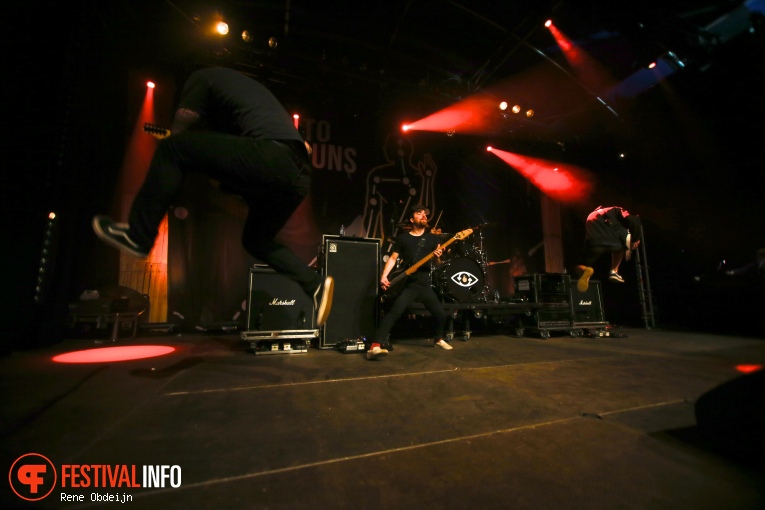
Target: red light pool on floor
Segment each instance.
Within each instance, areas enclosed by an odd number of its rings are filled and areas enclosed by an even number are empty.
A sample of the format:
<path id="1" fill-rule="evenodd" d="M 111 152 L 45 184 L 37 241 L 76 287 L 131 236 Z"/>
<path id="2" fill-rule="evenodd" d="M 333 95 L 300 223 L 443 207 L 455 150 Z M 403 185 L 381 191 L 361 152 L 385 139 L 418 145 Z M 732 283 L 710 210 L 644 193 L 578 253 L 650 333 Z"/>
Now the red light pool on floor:
<path id="1" fill-rule="evenodd" d="M 101 363 L 116 362 L 149 358 L 165 355 L 175 351 L 173 347 L 157 345 L 143 345 L 141 346 L 125 346 L 90 349 L 66 353 L 53 357 L 52 360 L 56 362 L 63 363 L 81 364 L 88 363 Z"/>

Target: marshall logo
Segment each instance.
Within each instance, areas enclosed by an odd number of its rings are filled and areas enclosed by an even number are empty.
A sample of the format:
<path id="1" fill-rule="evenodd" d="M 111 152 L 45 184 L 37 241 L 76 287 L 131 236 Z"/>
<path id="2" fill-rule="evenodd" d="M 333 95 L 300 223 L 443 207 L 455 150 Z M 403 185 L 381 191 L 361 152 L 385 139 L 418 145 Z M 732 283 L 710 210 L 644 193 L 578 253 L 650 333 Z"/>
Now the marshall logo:
<path id="1" fill-rule="evenodd" d="M 296 299 L 288 300 L 275 298 L 267 305 L 272 306 L 294 306 L 296 302 Z"/>
<path id="2" fill-rule="evenodd" d="M 590 301 L 580 300 L 580 301 L 579 305 L 583 305 L 588 306 L 592 305 L 592 301 Z"/>

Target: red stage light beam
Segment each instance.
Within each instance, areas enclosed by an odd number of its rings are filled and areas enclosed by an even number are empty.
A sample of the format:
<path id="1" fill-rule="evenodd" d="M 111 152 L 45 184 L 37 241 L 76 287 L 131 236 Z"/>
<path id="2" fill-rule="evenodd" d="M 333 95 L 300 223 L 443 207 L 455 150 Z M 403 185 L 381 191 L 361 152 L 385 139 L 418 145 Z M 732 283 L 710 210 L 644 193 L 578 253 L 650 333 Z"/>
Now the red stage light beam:
<path id="1" fill-rule="evenodd" d="M 484 134 L 491 131 L 491 121 L 496 113 L 497 103 L 496 98 L 484 96 L 468 98 L 414 122 L 403 125 L 401 130 L 409 131 L 453 132 L 463 134 Z"/>
<path id="2" fill-rule="evenodd" d="M 565 57 L 568 61 L 577 76 L 585 86 L 594 91 L 601 91 L 614 86 L 616 82 L 606 68 L 580 48 L 556 27 L 552 22 L 548 21 L 545 25 L 550 31 Z"/>
<path id="3" fill-rule="evenodd" d="M 507 164 L 516 170 L 550 198 L 563 203 L 576 203 L 586 201 L 593 191 L 593 179 L 589 171 L 574 165 L 525 156 L 501 150 L 490 146 L 486 150 L 495 155 Z"/>

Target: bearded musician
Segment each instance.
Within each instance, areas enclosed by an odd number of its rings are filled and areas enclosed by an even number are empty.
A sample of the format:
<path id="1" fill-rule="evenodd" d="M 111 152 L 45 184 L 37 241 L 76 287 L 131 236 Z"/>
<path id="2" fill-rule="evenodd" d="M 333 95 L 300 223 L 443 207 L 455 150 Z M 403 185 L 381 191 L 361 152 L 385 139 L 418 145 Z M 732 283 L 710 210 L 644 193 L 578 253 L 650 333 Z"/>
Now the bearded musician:
<path id="1" fill-rule="evenodd" d="M 434 335 L 433 346 L 450 351 L 454 348 L 444 340 L 444 332 L 447 316 L 432 285 L 431 278 L 431 259 L 405 278 L 401 285 L 400 293 L 396 297 L 390 310 L 384 317 L 376 331 L 367 350 L 367 358 L 371 360 L 387 355 L 392 348 L 388 339 L 391 329 L 412 302 L 419 301 L 427 308 L 431 315 Z M 415 263 L 431 254 L 437 258 L 443 253 L 440 243 L 440 237 L 428 229 L 428 210 L 420 203 L 410 209 L 408 222 L 412 227 L 399 235 L 394 245 L 392 253 L 385 265 L 380 280 L 380 284 L 383 290 L 393 292 L 392 283 L 388 278 L 400 255 L 403 260 Z"/>

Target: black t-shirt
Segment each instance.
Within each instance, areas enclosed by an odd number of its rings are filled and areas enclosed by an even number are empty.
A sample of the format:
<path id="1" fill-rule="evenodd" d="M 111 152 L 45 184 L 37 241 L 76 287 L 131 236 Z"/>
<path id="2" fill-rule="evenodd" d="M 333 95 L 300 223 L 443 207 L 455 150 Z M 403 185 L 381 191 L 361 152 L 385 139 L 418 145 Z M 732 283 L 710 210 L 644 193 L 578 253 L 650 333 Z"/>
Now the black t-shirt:
<path id="1" fill-rule="evenodd" d="M 420 236 L 416 236 L 406 232 L 399 235 L 392 251 L 398 253 L 403 265 L 402 267 L 407 268 L 421 260 L 436 250 L 440 242 L 439 237 L 429 232 L 425 232 Z M 413 280 L 428 285 L 430 284 L 430 269 L 434 259 L 432 259 L 427 263 L 423 264 L 414 274 L 410 275 L 410 281 Z"/>
<path id="2" fill-rule="evenodd" d="M 186 82 L 182 91 L 178 107 L 192 110 L 199 113 L 205 128 L 214 131 L 259 139 L 278 140 L 292 140 L 302 142 L 302 138 L 295 127 L 289 114 L 272 93 L 260 83 L 235 70 L 224 68 L 208 68 L 194 72 Z"/>
<path id="3" fill-rule="evenodd" d="M 640 231 L 640 221 L 639 216 L 633 215 L 624 216 L 623 209 L 617 206 L 601 208 L 594 211 L 588 216 L 586 224 L 586 239 L 588 244 L 592 246 L 599 246 L 617 249 L 626 247 L 626 237 L 628 232 L 631 233 L 631 240 L 633 243 L 639 239 Z"/>

